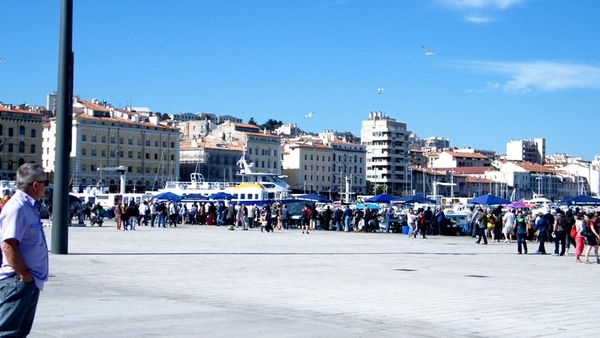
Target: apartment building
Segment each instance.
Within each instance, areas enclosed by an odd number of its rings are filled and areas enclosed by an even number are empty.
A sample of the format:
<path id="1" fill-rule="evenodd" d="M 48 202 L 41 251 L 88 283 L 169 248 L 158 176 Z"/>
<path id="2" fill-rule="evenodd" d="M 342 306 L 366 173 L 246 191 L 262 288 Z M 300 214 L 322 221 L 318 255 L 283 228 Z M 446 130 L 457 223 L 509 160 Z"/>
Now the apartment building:
<path id="1" fill-rule="evenodd" d="M 253 166 L 253 171 L 281 175 L 281 136 L 264 131 L 254 125 L 227 120 L 219 125 L 211 132 L 210 136 L 220 140 L 224 143 L 242 142 L 246 148 L 246 161 Z"/>
<path id="2" fill-rule="evenodd" d="M 37 112 L 0 104 L 0 176 L 2 180 L 16 180 L 16 171 L 20 165 L 30 162 L 34 163 L 41 164 L 42 160 L 42 140 L 40 137 L 43 127 L 43 115 Z"/>
<path id="3" fill-rule="evenodd" d="M 177 128 L 159 124 L 159 116 L 155 115 L 148 116 L 140 114 L 130 109 L 115 109 L 105 102 L 74 99 L 73 106 L 71 153 L 71 185 L 76 186 L 96 185 L 100 180 L 112 190 L 117 192 L 120 178 L 113 169 L 120 166 L 126 166 L 126 190 L 133 191 L 155 190 L 163 187 L 166 180 L 177 180 L 179 175 L 179 146 L 180 134 Z M 55 154 L 56 118 L 51 118 L 44 126 L 42 164 L 50 170 L 54 170 Z"/>
<path id="4" fill-rule="evenodd" d="M 363 145 L 342 140 L 306 136 L 290 140 L 283 146 L 283 174 L 287 176 L 286 182 L 290 185 L 293 193 L 313 193 L 332 196 L 330 198 L 338 198 L 347 191 L 351 194 L 366 194 L 366 174 L 365 167 L 366 149 Z"/>
<path id="5" fill-rule="evenodd" d="M 389 194 L 398 196 L 408 194 L 410 189 L 410 168 L 408 148 L 408 140 L 410 133 L 407 129 L 407 124 L 403 122 L 399 122 L 392 118 L 379 112 L 370 112 L 367 120 L 363 120 L 361 124 L 361 142 L 366 148 L 366 170 L 367 180 L 377 187 L 382 186 L 384 187 L 383 191 Z"/>

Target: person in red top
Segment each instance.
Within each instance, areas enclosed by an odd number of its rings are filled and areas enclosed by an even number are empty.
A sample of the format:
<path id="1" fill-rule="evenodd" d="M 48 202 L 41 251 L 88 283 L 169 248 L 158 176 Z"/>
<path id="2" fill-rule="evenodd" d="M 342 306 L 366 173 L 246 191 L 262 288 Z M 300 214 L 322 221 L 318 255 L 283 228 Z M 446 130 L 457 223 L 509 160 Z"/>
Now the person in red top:
<path id="1" fill-rule="evenodd" d="M 306 230 L 306 234 L 309 234 L 309 227 L 312 211 L 309 204 L 306 204 L 304 208 L 302 210 L 302 218 L 301 223 L 302 233 L 304 234 Z"/>
<path id="2" fill-rule="evenodd" d="M 588 228 L 589 229 L 586 235 L 587 241 L 587 247 L 585 251 L 586 264 L 593 264 L 589 260 L 589 255 L 593 247 L 596 258 L 597 264 L 600 264 L 600 260 L 598 252 L 598 245 L 600 241 L 600 212 L 596 213 L 598 214 L 590 213 L 588 216 L 589 219 Z"/>

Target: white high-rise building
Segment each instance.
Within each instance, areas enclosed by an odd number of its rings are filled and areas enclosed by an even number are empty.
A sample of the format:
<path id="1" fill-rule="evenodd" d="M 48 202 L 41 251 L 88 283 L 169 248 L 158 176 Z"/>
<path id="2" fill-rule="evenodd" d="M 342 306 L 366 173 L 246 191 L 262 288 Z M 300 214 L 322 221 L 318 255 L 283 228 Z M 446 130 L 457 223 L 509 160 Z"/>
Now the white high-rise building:
<path id="1" fill-rule="evenodd" d="M 546 153 L 546 143 L 545 138 L 538 138 L 532 139 L 519 140 L 512 140 L 507 143 L 506 152 L 506 159 L 512 161 L 521 161 L 533 163 L 544 164 L 544 161 Z"/>
<path id="2" fill-rule="evenodd" d="M 363 120 L 361 126 L 361 141 L 362 145 L 366 146 L 367 153 L 366 158 L 366 168 L 367 180 L 371 182 L 375 187 L 376 191 L 382 191 L 392 195 L 400 196 L 409 193 L 410 187 L 410 179 L 411 173 L 408 150 L 408 140 L 410 133 L 407 129 L 407 124 L 403 122 L 398 122 L 394 119 L 379 112 L 370 112 L 367 120 Z"/>

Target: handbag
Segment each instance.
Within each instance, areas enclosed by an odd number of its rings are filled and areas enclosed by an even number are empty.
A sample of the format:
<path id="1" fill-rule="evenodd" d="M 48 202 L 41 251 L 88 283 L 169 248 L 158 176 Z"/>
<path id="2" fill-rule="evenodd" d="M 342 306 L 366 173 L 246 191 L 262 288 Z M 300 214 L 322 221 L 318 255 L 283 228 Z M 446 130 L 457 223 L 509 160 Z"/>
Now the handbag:
<path id="1" fill-rule="evenodd" d="M 570 237 L 573 238 L 575 238 L 577 235 L 577 230 L 576 226 L 572 226 L 570 233 Z"/>

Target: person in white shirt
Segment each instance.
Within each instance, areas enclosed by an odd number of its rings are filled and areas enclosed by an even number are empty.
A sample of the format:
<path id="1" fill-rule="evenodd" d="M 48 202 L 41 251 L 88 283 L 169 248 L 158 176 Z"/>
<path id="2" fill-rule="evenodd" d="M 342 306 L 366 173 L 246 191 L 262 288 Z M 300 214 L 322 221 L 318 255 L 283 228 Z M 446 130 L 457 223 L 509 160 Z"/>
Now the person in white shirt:
<path id="1" fill-rule="evenodd" d="M 503 233 L 505 237 L 505 243 L 511 243 L 515 222 L 515 215 L 513 210 L 509 209 L 506 213 L 503 218 Z"/>

